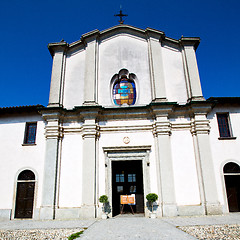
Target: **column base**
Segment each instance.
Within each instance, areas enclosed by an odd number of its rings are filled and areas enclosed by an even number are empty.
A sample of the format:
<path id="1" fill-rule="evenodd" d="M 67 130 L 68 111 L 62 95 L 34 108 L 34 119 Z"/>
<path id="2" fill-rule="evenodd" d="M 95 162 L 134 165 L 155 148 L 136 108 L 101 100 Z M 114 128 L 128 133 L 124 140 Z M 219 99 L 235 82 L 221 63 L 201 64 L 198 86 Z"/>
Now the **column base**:
<path id="1" fill-rule="evenodd" d="M 98 104 L 94 101 L 86 101 L 82 104 L 85 106 L 97 106 Z"/>
<path id="2" fill-rule="evenodd" d="M 205 209 L 203 205 L 181 205 L 183 206 L 178 206 L 178 215 L 181 216 L 192 216 L 201 215 L 205 215 Z"/>
<path id="3" fill-rule="evenodd" d="M 49 103 L 47 107 L 50 107 L 48 108 L 52 107 L 56 107 L 57 108 L 62 107 L 62 104 L 56 103 Z"/>
<path id="4" fill-rule="evenodd" d="M 207 204 L 206 207 L 206 214 L 209 215 L 219 215 L 223 214 L 223 209 L 222 205 L 218 204 Z"/>
<path id="5" fill-rule="evenodd" d="M 11 209 L 0 209 L 0 221 L 4 221 L 12 219 L 11 218 Z"/>
<path id="6" fill-rule="evenodd" d="M 162 206 L 163 212 L 163 217 L 173 217 L 178 215 L 177 206 L 174 204 L 165 204 Z"/>
<path id="7" fill-rule="evenodd" d="M 54 215 L 56 214 L 54 213 L 55 211 L 53 207 L 41 207 L 40 210 L 40 219 L 43 220 L 52 220 L 56 217 Z"/>
<path id="8" fill-rule="evenodd" d="M 79 218 L 83 219 L 87 219 L 96 218 L 95 210 L 95 206 L 94 205 L 92 206 L 82 206 L 79 210 Z"/>
<path id="9" fill-rule="evenodd" d="M 90 219 L 95 218 L 95 207 L 93 206 L 82 206 L 84 207 L 74 208 L 58 208 L 54 210 L 52 207 L 41 207 L 40 210 L 40 217 L 38 217 L 42 220 L 50 220 L 57 219 L 61 220 L 68 219 Z"/>
<path id="10" fill-rule="evenodd" d="M 202 96 L 194 96 L 190 99 L 188 100 L 192 101 L 206 101 L 204 97 Z"/>
<path id="11" fill-rule="evenodd" d="M 153 100 L 151 101 L 154 103 L 158 103 L 167 102 L 168 101 L 167 98 L 163 97 L 164 98 L 156 98 Z"/>
<path id="12" fill-rule="evenodd" d="M 67 219 L 77 219 L 79 218 L 79 214 L 80 208 L 60 208 L 56 209 L 55 219 L 60 219 L 58 220 Z"/>

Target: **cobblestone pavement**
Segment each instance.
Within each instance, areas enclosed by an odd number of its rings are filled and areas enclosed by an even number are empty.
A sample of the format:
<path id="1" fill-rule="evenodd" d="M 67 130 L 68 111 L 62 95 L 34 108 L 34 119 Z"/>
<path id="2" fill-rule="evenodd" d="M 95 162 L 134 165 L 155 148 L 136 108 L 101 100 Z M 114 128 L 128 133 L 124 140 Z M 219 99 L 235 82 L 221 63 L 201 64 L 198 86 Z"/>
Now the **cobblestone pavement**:
<path id="1" fill-rule="evenodd" d="M 48 239 L 61 240 L 66 239 L 72 234 L 81 231 L 85 229 L 75 228 L 73 229 L 38 229 L 18 230 L 0 230 L 0 239 L 3 240 L 44 240 Z"/>
<path id="2" fill-rule="evenodd" d="M 0 222 L 0 240 L 16 240 L 36 240 L 56 239 L 55 240 L 65 239 L 73 233 L 86 229 L 82 235 L 78 239 L 82 240 L 87 239 L 106 240 L 125 239 L 129 240 L 134 239 L 146 239 L 159 240 L 172 239 L 176 240 L 195 239 L 240 239 L 240 213 L 234 213 L 226 215 L 218 216 L 179 217 L 152 219 L 134 216 L 122 216 L 104 220 L 77 220 L 61 221 L 55 220 L 51 221 L 17 220 L 13 220 L 4 222 Z"/>
<path id="3" fill-rule="evenodd" d="M 209 226 L 194 226 L 180 227 L 178 228 L 186 232 L 191 235 L 196 237 L 198 239 L 213 239 L 238 240 L 240 239 L 240 225 L 213 225 Z"/>
<path id="4" fill-rule="evenodd" d="M 54 240 L 65 240 L 69 236 L 74 233 L 84 230 L 93 224 L 97 220 L 71 220 L 65 221 L 53 220 L 45 221 L 23 220 L 18 220 L 6 221 L 0 222 L 0 240 L 45 240 L 49 239 Z"/>

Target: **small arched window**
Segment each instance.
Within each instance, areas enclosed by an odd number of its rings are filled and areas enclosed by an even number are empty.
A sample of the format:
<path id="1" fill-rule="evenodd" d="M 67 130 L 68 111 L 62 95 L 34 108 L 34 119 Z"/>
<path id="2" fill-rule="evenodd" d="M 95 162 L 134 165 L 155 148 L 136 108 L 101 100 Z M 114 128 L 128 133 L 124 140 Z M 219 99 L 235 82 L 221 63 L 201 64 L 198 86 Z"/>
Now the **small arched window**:
<path id="1" fill-rule="evenodd" d="M 119 74 L 116 74 L 114 77 L 115 80 L 114 81 L 112 91 L 113 100 L 114 104 L 119 105 L 117 106 L 126 105 L 134 105 L 136 101 L 136 87 L 134 79 L 135 74 L 129 74 L 128 71 L 129 70 L 123 69 L 119 71 Z"/>

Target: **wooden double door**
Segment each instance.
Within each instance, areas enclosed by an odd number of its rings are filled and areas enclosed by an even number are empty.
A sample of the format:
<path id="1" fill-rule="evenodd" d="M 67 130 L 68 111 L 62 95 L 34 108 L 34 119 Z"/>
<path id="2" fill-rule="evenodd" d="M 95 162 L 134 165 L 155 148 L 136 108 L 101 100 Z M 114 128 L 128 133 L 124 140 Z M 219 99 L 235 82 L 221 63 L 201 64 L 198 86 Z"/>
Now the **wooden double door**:
<path id="1" fill-rule="evenodd" d="M 113 216 L 120 214 L 120 195 L 128 195 L 135 194 L 136 198 L 136 205 L 132 206 L 134 213 L 143 213 L 144 211 L 143 177 L 142 164 L 142 160 L 135 160 L 131 161 L 113 161 L 112 164 L 112 206 Z M 124 213 L 130 213 L 131 209 L 129 205 L 124 205 Z"/>

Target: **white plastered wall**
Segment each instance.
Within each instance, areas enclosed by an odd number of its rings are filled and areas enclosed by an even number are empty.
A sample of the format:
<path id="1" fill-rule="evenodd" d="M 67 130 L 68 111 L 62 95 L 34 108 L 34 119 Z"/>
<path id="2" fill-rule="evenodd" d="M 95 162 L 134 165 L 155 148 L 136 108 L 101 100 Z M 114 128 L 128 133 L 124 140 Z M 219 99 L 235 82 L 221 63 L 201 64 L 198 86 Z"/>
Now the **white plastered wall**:
<path id="1" fill-rule="evenodd" d="M 224 178 L 223 173 L 223 168 L 226 163 L 230 162 L 234 162 L 240 164 L 240 156 L 239 152 L 240 146 L 240 140 L 238 136 L 240 136 L 240 130 L 239 126 L 240 118 L 240 112 L 239 108 L 232 107 L 226 106 L 228 107 L 215 107 L 212 112 L 208 114 L 208 118 L 210 121 L 211 130 L 210 133 L 210 141 L 212 149 L 212 154 L 213 158 L 215 175 L 217 187 L 218 194 L 218 198 L 220 202 L 220 204 L 224 206 L 224 211 L 226 212 L 228 211 L 226 194 Z M 217 118 L 216 113 L 229 113 L 230 124 L 232 132 L 233 137 L 237 137 L 236 139 L 228 140 L 219 140 L 219 132 Z"/>
<path id="2" fill-rule="evenodd" d="M 172 154 L 173 166 L 174 178 L 176 199 L 177 205 L 183 206 L 184 205 L 199 205 L 200 203 L 199 187 L 197 175 L 196 165 L 193 145 L 193 141 L 192 136 L 189 130 L 173 130 L 171 137 Z"/>
<path id="3" fill-rule="evenodd" d="M 82 136 L 79 132 L 77 133 L 69 133 L 65 134 L 62 143 L 61 165 L 60 174 L 60 178 L 59 201 L 59 207 L 62 208 L 69 207 L 67 208 L 76 207 L 80 207 L 82 199 L 82 159 Z M 80 127 L 79 123 L 73 123 L 67 126 L 70 127 Z"/>
<path id="4" fill-rule="evenodd" d="M 188 99 L 187 94 L 185 77 L 184 72 L 182 59 L 182 55 L 180 51 L 166 46 L 162 48 L 163 61 L 164 73 L 165 81 L 166 93 L 168 101 L 173 102 L 177 102 L 181 104 L 186 103 Z"/>
<path id="5" fill-rule="evenodd" d="M 84 83 L 85 55 L 85 51 L 80 51 L 75 53 L 68 56 L 67 55 L 66 62 L 65 80 L 64 83 L 64 93 L 63 104 L 65 108 L 70 109 L 74 108 L 74 106 L 80 106 L 83 104 L 84 100 Z"/>
<path id="6" fill-rule="evenodd" d="M 135 105 L 140 105 L 149 104 L 151 101 L 151 85 L 149 67 L 148 48 L 147 41 L 130 35 L 122 34 L 124 35 L 117 35 L 116 37 L 108 39 L 100 43 L 99 48 L 99 60 L 98 83 L 98 101 L 100 105 L 106 106 L 110 106 L 114 105 L 111 98 L 112 94 L 110 85 L 112 77 L 119 72 L 123 68 L 127 69 L 129 73 L 133 73 L 137 76 L 138 82 L 136 83 L 137 91 L 137 100 Z"/>
<path id="7" fill-rule="evenodd" d="M 19 173 L 24 170 L 28 169 L 34 172 L 37 182 L 35 190 L 34 208 L 39 208 L 41 204 L 42 192 L 42 186 L 45 150 L 45 143 L 44 130 L 45 124 L 42 120 L 38 115 L 26 115 L 20 117 L 16 116 L 5 118 L 0 118 L 0 143 L 1 141 L 0 150 L 1 155 L 0 160 L 0 182 L 2 183 L 0 186 L 0 194 L 1 198 L 0 205 L 0 209 L 12 209 L 15 205 L 16 185 L 16 181 Z M 26 122 L 37 122 L 36 145 L 28 146 L 23 146 Z"/>
<path id="8" fill-rule="evenodd" d="M 150 103 L 152 99 L 152 95 L 150 74 L 149 65 L 150 67 L 148 48 L 148 44 L 146 40 L 129 34 L 120 34 L 99 42 L 97 62 L 96 61 L 97 67 L 96 77 L 97 99 L 98 103 L 103 106 L 114 106 L 112 99 L 111 78 L 123 68 L 128 69 L 129 73 L 134 73 L 138 79 L 136 83 L 137 93 L 137 100 L 135 105 L 146 105 Z M 181 52 L 174 48 L 164 46 L 162 49 L 163 67 L 167 99 L 172 102 L 185 103 L 187 102 L 187 96 L 186 85 Z M 64 97 L 63 99 L 64 107 L 70 109 L 76 106 L 81 106 L 84 101 L 84 82 L 85 60 L 85 51 L 83 48 L 82 50 L 69 54 L 66 59 L 66 63 L 64 87 Z"/>

